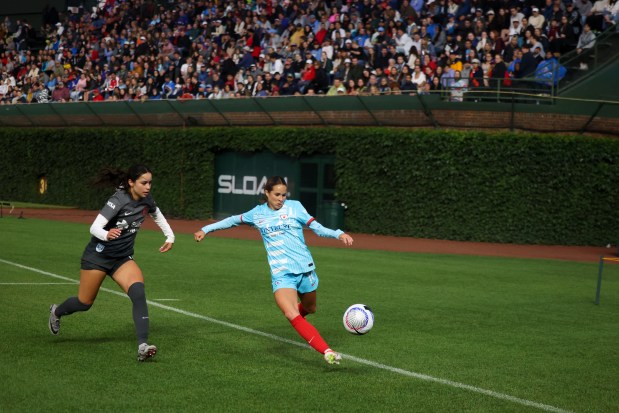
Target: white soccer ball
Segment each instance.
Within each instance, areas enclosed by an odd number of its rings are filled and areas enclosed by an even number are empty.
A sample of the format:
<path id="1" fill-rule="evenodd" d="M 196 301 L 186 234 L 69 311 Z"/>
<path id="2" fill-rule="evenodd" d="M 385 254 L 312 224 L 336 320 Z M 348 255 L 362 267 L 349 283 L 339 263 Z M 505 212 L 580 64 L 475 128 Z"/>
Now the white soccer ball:
<path id="1" fill-rule="evenodd" d="M 353 334 L 362 335 L 367 333 L 372 329 L 374 322 L 374 315 L 371 309 L 367 305 L 361 304 L 354 304 L 345 311 L 343 318 L 343 323 L 346 330 Z"/>

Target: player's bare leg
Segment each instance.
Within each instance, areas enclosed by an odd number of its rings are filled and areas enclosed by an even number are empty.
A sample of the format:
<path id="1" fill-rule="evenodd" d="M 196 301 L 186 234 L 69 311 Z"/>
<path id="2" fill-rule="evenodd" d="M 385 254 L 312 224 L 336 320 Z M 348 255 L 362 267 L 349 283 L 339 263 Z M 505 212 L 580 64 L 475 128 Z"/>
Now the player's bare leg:
<path id="1" fill-rule="evenodd" d="M 336 353 L 332 351 L 314 326 L 308 322 L 300 313 L 297 298 L 297 290 L 289 288 L 281 288 L 275 291 L 274 295 L 277 305 L 301 337 L 305 339 L 311 347 L 325 356 L 325 360 L 330 364 L 339 363 L 340 356 Z M 311 294 L 307 299 L 310 307 L 312 303 Z M 314 308 L 315 306 L 315 293 L 314 295 Z"/>
<path id="2" fill-rule="evenodd" d="M 308 293 L 298 293 L 298 297 L 300 301 L 298 305 L 298 309 L 300 314 L 304 317 L 309 314 L 314 314 L 316 311 L 316 307 L 317 295 L 316 290 Z"/>
<path id="3" fill-rule="evenodd" d="M 78 289 L 78 293 L 77 297 L 71 297 L 64 301 L 61 305 L 57 306 L 54 303 L 50 308 L 50 313 L 48 325 L 51 333 L 55 335 L 59 333 L 60 323 L 60 317 L 78 312 L 88 311 L 91 307 L 95 300 L 101 285 L 106 276 L 105 272 L 98 270 L 80 270 L 80 283 Z"/>

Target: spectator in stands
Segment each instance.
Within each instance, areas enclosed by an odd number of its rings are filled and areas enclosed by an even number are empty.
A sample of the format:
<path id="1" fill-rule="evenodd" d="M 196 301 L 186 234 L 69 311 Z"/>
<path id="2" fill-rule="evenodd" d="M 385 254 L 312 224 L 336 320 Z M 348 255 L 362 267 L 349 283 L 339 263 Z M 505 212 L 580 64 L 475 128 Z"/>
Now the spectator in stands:
<path id="1" fill-rule="evenodd" d="M 316 71 L 314 63 L 311 59 L 308 59 L 304 68 L 301 73 L 301 79 L 298 84 L 299 92 L 304 95 L 307 91 L 307 90 L 314 80 L 316 75 Z"/>
<path id="2" fill-rule="evenodd" d="M 609 0 L 596 0 L 593 5 L 589 12 L 586 16 L 586 23 L 592 31 L 601 32 L 606 28 L 606 23 L 608 23 L 607 16 L 610 16 Z"/>
<path id="3" fill-rule="evenodd" d="M 520 60 L 519 70 L 517 71 L 516 76 L 518 78 L 526 78 L 531 76 L 535 71 L 537 67 L 538 63 L 535 58 L 528 45 L 523 43 L 521 50 L 522 52 L 522 56 Z"/>
<path id="4" fill-rule="evenodd" d="M 591 27 L 587 22 L 583 27 L 583 31 L 578 40 L 577 44 L 576 49 L 579 54 L 586 50 L 591 49 L 595 44 L 596 35 L 592 32 Z"/>
<path id="5" fill-rule="evenodd" d="M 538 29 L 542 29 L 544 26 L 546 21 L 544 15 L 540 14 L 540 11 L 538 7 L 534 7 L 531 9 L 532 13 L 531 17 L 529 17 L 528 22 L 532 27 Z"/>
<path id="6" fill-rule="evenodd" d="M 576 48 L 577 53 L 581 54 L 586 51 L 591 49 L 594 47 L 596 38 L 589 25 L 590 24 L 585 23 L 583 30 L 579 38 Z M 586 57 L 581 57 L 579 61 L 579 69 L 585 71 L 589 69 Z"/>
<path id="7" fill-rule="evenodd" d="M 506 86 L 510 86 L 512 82 L 509 82 L 509 75 L 505 63 L 501 54 L 496 54 L 494 58 L 494 63 L 492 67 L 491 74 L 490 79 L 491 77 L 490 86 L 493 87 Z M 508 82 L 505 82 L 506 79 Z"/>
<path id="8" fill-rule="evenodd" d="M 479 59 L 475 58 L 472 61 L 472 68 L 469 75 L 469 86 L 473 88 L 485 87 L 484 80 L 484 74 L 483 70 L 480 65 L 481 63 Z"/>
<path id="9" fill-rule="evenodd" d="M 71 100 L 70 96 L 70 92 L 63 81 L 61 79 L 53 91 L 51 95 L 51 100 L 54 102 L 68 102 Z"/>
<path id="10" fill-rule="evenodd" d="M 454 77 L 453 81 L 450 86 L 451 94 L 451 101 L 458 102 L 463 102 L 464 95 L 467 91 L 468 85 L 468 80 L 461 77 L 461 72 L 456 70 L 454 73 Z"/>

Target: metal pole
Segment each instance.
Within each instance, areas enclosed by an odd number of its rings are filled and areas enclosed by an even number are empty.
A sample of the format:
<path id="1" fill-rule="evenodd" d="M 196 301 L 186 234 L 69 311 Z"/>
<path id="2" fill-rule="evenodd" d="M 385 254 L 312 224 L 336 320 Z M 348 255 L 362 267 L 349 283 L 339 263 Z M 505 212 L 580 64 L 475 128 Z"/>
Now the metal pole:
<path id="1" fill-rule="evenodd" d="M 595 304 L 599 306 L 600 300 L 600 294 L 601 288 L 602 276 L 603 270 L 604 256 L 601 256 L 600 258 L 598 276 L 597 286 L 596 293 Z"/>

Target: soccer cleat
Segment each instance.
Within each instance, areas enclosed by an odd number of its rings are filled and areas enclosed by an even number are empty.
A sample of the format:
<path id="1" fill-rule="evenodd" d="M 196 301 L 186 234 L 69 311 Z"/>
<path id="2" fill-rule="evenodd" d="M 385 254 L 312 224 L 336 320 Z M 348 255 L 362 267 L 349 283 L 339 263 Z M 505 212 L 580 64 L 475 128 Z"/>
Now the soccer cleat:
<path id="1" fill-rule="evenodd" d="M 150 345 L 146 343 L 143 343 L 139 345 L 138 350 L 138 361 L 145 361 L 155 356 L 155 355 L 157 351 L 157 347 L 153 345 Z"/>
<path id="2" fill-rule="evenodd" d="M 340 364 L 341 356 L 341 355 L 330 349 L 328 349 L 324 354 L 324 359 L 326 360 L 328 364 Z"/>
<path id="3" fill-rule="evenodd" d="M 53 335 L 57 335 L 59 333 L 60 323 L 60 317 L 55 316 L 55 311 L 57 307 L 57 305 L 53 304 L 50 307 L 50 312 L 48 326 L 50 331 Z"/>

